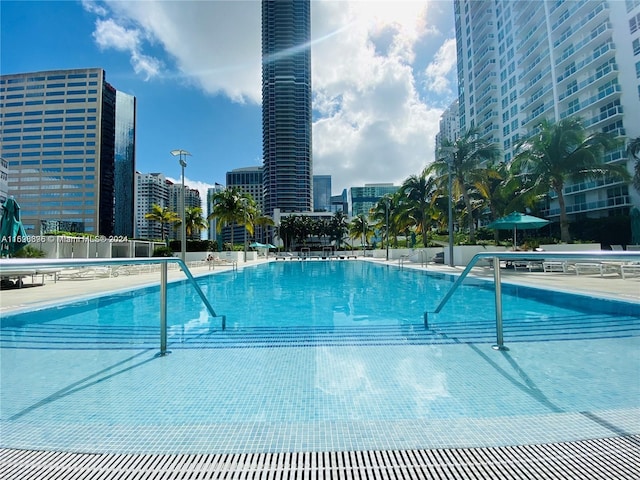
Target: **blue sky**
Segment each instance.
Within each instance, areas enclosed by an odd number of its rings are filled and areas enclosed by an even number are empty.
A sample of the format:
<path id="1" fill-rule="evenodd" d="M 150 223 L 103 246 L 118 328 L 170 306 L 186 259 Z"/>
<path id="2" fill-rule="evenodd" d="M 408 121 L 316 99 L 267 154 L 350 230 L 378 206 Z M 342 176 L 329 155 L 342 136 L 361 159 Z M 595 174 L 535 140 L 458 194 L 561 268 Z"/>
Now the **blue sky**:
<path id="1" fill-rule="evenodd" d="M 252 0 L 206 1 L 25 1 L 0 0 L 0 74 L 56 69 L 100 67 L 106 71 L 108 81 L 117 89 L 137 97 L 137 171 L 160 172 L 179 182 L 180 168 L 177 160 L 168 153 L 175 148 L 191 152 L 185 174 L 187 184 L 202 191 L 215 183 L 225 184 L 225 173 L 233 168 L 261 165 L 260 56 L 260 2 Z M 456 98 L 455 44 L 452 1 L 407 0 L 371 1 L 312 0 L 312 70 L 314 117 L 313 138 L 314 174 L 332 174 L 333 193 L 366 183 L 392 182 L 399 185 L 409 175 L 419 173 L 434 156 L 434 141 L 442 111 Z"/>

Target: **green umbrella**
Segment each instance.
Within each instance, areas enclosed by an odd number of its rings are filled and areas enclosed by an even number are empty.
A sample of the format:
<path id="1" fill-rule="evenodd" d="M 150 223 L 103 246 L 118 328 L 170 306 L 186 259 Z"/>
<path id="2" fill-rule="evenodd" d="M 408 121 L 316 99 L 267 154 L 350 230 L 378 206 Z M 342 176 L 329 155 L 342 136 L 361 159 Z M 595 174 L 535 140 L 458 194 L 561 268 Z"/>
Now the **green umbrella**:
<path id="1" fill-rule="evenodd" d="M 496 229 L 509 230 L 513 229 L 513 233 L 514 251 L 518 242 L 516 240 L 517 229 L 537 229 L 549 224 L 548 220 L 529 215 L 518 213 L 520 212 L 514 212 L 487 225 L 488 228 Z"/>
<path id="2" fill-rule="evenodd" d="M 14 254 L 22 248 L 27 245 L 26 238 L 26 233 L 20 219 L 20 207 L 13 197 L 8 197 L 3 206 L 2 216 L 0 219 L 0 256 L 10 256 Z"/>

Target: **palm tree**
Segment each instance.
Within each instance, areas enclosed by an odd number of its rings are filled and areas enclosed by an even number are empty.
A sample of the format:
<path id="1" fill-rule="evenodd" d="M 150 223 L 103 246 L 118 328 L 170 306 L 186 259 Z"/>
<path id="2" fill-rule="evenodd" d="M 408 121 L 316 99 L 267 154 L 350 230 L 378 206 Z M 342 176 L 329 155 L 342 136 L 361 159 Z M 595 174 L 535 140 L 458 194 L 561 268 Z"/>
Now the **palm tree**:
<path id="1" fill-rule="evenodd" d="M 634 172 L 632 183 L 635 189 L 640 193 L 640 137 L 635 137 L 637 138 L 632 139 L 627 147 L 627 153 L 629 157 L 635 159 Z"/>
<path id="2" fill-rule="evenodd" d="M 588 135 L 579 118 L 566 118 L 556 123 L 545 120 L 539 126 L 535 134 L 519 143 L 517 147 L 518 152 L 511 166 L 513 173 L 532 183 L 527 193 L 538 197 L 548 195 L 550 189 L 557 195 L 560 213 L 561 242 L 567 242 L 571 240 L 564 193 L 564 187 L 567 182 L 578 182 L 610 176 L 618 176 L 626 180 L 630 177 L 624 166 L 607 164 L 602 161 L 604 153 L 620 146 L 620 141 L 610 134 L 598 132 Z"/>
<path id="3" fill-rule="evenodd" d="M 151 212 L 145 214 L 145 219 L 159 222 L 161 225 L 161 230 L 162 240 L 165 241 L 166 237 L 166 226 L 170 224 L 174 224 L 181 221 L 179 215 L 175 212 L 166 207 L 161 207 L 157 204 L 153 204 Z"/>
<path id="4" fill-rule="evenodd" d="M 185 224 L 186 234 L 188 238 L 195 234 L 199 234 L 203 230 L 208 229 L 208 224 L 203 217 L 203 212 L 201 207 L 187 207 L 185 210 Z M 182 221 L 178 220 L 175 225 L 177 227 L 181 226 L 181 222 Z"/>
<path id="5" fill-rule="evenodd" d="M 283 246 L 285 250 L 289 250 L 293 239 L 295 234 L 295 216 L 287 216 L 280 219 L 280 224 L 276 228 L 276 236 L 283 242 Z"/>
<path id="6" fill-rule="evenodd" d="M 336 241 L 336 248 L 340 251 L 341 244 L 343 239 L 348 231 L 348 226 L 346 220 L 346 215 L 341 211 L 337 211 L 331 219 L 329 225 L 329 233 L 330 241 Z"/>
<path id="7" fill-rule="evenodd" d="M 247 216 L 250 211 L 248 205 L 255 204 L 250 194 L 244 192 L 235 186 L 231 186 L 214 194 L 212 199 L 213 203 L 212 211 L 207 218 L 208 220 L 217 219 L 216 229 L 219 234 L 224 226 L 236 224 L 239 225 L 244 225 L 247 229 L 251 228 L 251 234 L 253 231 L 253 222 L 249 222 Z M 231 244 L 234 245 L 234 229 L 231 227 Z"/>
<path id="8" fill-rule="evenodd" d="M 471 191 L 474 187 L 473 179 L 483 164 L 492 162 L 500 156 L 500 150 L 497 144 L 480 138 L 478 128 L 471 128 L 454 142 L 444 141 L 436 159 L 429 168 L 429 172 L 437 175 L 439 185 L 443 186 L 448 183 L 449 168 L 452 176 L 452 198 L 458 198 L 462 196 L 466 209 L 470 243 L 475 243 L 475 226 L 474 211 L 471 198 Z"/>
<path id="9" fill-rule="evenodd" d="M 354 239 L 361 238 L 363 249 L 363 251 L 368 241 L 371 237 L 373 235 L 373 231 L 365 215 L 363 214 L 359 214 L 350 221 L 349 226 L 349 234 L 350 238 Z"/>
<path id="10" fill-rule="evenodd" d="M 434 193 L 436 189 L 434 178 L 429 175 L 429 171 L 426 167 L 419 175 L 412 175 L 405 180 L 400 188 L 401 196 L 400 208 L 402 209 L 405 216 L 413 220 L 417 233 L 421 233 L 424 248 L 428 247 L 428 232 L 433 216 L 433 205 Z"/>

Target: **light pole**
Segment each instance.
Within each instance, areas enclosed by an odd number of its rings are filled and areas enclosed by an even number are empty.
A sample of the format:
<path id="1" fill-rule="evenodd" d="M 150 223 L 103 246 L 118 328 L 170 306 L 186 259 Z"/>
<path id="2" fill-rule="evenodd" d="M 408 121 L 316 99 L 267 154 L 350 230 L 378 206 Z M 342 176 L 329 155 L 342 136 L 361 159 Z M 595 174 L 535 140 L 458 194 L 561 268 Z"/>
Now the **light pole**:
<path id="1" fill-rule="evenodd" d="M 386 252 L 386 261 L 390 260 L 389 259 L 389 199 L 388 195 L 385 199 L 385 220 Z"/>
<path id="2" fill-rule="evenodd" d="M 186 224 L 185 201 L 185 197 L 184 170 L 187 165 L 186 161 L 184 157 L 192 155 L 185 150 L 179 149 L 177 150 L 171 150 L 171 155 L 179 157 L 179 161 L 181 168 L 181 191 L 180 195 L 181 201 L 180 209 L 181 221 L 181 258 L 183 262 L 185 262 L 186 254 Z"/>
<path id="3" fill-rule="evenodd" d="M 453 186 L 452 171 L 452 164 L 454 160 L 454 156 L 457 151 L 456 147 L 450 146 L 452 147 L 442 147 L 442 151 L 450 154 L 447 159 L 448 171 L 448 236 L 449 258 L 449 266 L 454 267 L 454 256 L 453 233 L 453 210 L 452 206 L 453 202 L 453 194 L 452 190 Z"/>

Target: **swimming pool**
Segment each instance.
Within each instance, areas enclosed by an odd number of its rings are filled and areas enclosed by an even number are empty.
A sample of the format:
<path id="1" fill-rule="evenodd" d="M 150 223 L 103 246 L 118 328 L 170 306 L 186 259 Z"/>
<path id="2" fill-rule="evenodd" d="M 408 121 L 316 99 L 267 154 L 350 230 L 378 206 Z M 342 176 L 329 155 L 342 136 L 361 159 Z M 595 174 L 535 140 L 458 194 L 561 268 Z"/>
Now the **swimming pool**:
<path id="1" fill-rule="evenodd" d="M 199 298 L 184 281 L 169 285 L 169 356 L 159 358 L 158 288 L 147 288 L 2 318 L 0 414 L 3 447 L 105 452 L 212 453 L 354 450 L 484 446 L 565 441 L 640 432 L 640 316 L 635 305 L 518 287 L 503 287 L 506 353 L 491 350 L 495 335 L 492 286 L 476 280 L 458 290 L 440 314 L 430 318 L 429 330 L 423 327 L 423 313 L 433 309 L 451 285 L 450 277 L 359 262 L 276 262 L 198 279 L 217 313 L 227 315 L 227 330 L 220 330 L 220 318 L 209 318 Z"/>

